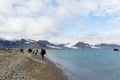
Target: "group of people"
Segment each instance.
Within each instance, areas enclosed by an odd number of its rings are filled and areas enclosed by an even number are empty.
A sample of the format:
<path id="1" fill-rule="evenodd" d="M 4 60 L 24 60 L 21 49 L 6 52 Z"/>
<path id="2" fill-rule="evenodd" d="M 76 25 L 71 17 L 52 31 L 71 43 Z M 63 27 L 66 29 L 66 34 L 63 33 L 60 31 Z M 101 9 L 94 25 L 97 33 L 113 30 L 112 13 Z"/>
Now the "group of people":
<path id="1" fill-rule="evenodd" d="M 37 55 L 39 52 L 39 50 L 37 49 L 33 49 L 33 51 L 30 47 L 28 50 L 28 53 L 33 53 L 33 55 Z M 44 59 L 44 55 L 46 54 L 46 50 L 45 49 L 41 49 L 40 53 L 42 58 L 43 61 Z M 24 53 L 24 49 L 22 47 L 20 50 L 21 53 Z"/>

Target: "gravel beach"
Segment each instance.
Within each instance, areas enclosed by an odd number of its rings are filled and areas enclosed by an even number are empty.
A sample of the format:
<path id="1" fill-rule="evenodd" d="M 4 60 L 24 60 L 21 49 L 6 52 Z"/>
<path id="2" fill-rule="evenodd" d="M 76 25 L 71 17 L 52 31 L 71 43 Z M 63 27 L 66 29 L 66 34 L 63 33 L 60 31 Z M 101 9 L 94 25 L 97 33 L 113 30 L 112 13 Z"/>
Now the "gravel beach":
<path id="1" fill-rule="evenodd" d="M 34 55 L 31 53 L 26 53 L 28 52 L 22 53 L 21 53 L 16 49 L 0 49 L 0 80 L 68 80 L 68 79 L 58 67 L 56 67 L 56 65 L 47 59 L 46 60 L 46 57 L 44 61 L 41 60 L 40 55 Z"/>

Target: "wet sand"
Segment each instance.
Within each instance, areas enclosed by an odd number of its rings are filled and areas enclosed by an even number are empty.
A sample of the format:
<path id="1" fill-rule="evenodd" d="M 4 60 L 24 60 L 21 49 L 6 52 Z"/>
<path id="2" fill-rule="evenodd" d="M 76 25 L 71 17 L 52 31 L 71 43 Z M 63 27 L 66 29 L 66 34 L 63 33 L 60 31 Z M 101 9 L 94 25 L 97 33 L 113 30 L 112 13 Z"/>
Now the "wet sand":
<path id="1" fill-rule="evenodd" d="M 44 61 L 41 60 L 40 55 L 34 55 L 31 53 L 26 53 L 28 52 L 22 53 L 21 53 L 17 50 L 13 49 L 7 50 L 1 50 L 0 48 L 0 80 L 68 80 L 68 78 L 63 74 L 62 70 L 57 67 L 56 66 L 56 65 L 47 59 L 46 60 L 46 57 Z"/>

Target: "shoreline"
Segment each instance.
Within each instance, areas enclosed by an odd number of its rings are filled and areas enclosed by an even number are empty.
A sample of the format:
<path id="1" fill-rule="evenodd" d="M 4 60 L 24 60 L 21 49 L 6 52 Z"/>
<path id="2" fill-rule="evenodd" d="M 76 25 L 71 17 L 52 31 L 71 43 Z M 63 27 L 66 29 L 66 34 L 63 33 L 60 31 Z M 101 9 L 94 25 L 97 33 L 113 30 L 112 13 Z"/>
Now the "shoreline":
<path id="1" fill-rule="evenodd" d="M 21 53 L 15 50 L 7 51 L 0 50 L 0 60 L 1 58 L 0 63 L 0 80 L 16 80 L 20 79 L 25 80 L 68 80 L 67 76 L 63 74 L 62 68 L 61 70 L 56 64 L 55 64 L 51 61 L 49 59 L 45 58 L 45 61 L 43 61 L 40 59 L 40 55 L 34 56 L 36 55 L 32 55 L 32 53 L 26 53 L 28 52 L 22 53 Z"/>

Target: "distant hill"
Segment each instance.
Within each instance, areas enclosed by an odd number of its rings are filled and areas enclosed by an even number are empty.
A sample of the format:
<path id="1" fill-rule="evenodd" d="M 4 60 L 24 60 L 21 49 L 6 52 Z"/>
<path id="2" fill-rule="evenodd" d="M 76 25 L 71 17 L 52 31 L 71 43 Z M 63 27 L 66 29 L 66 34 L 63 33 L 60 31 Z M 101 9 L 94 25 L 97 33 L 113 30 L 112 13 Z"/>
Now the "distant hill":
<path id="1" fill-rule="evenodd" d="M 91 46 L 90 44 L 82 42 L 79 42 L 68 47 L 67 45 L 69 45 L 69 43 L 63 44 L 55 44 L 48 42 L 50 41 L 45 40 L 41 40 L 37 41 L 33 40 L 25 40 L 27 39 L 15 40 L 13 41 L 0 39 L 0 48 L 38 48 L 53 49 L 83 49 L 84 47 L 84 49 L 96 47 L 94 48 L 120 48 L 120 45 L 112 44 L 107 44 L 105 43 L 94 45 Z"/>
<path id="2" fill-rule="evenodd" d="M 90 48 L 92 47 L 88 44 L 83 42 L 79 42 L 74 45 L 72 46 L 77 48 L 79 49 L 82 48 Z"/>
<path id="3" fill-rule="evenodd" d="M 100 44 L 94 45 L 95 47 L 104 48 L 113 48 L 111 49 L 116 48 L 120 48 L 120 45 L 114 44 L 110 44 L 102 43 Z"/>
<path id="4" fill-rule="evenodd" d="M 24 39 L 13 41 L 6 40 L 0 39 L 0 47 L 3 48 L 40 48 L 53 49 L 58 49 L 67 48 L 63 46 L 65 45 L 63 44 L 56 45 L 51 43 L 46 40 L 41 40 L 37 41 L 33 40 L 26 40 Z"/>

